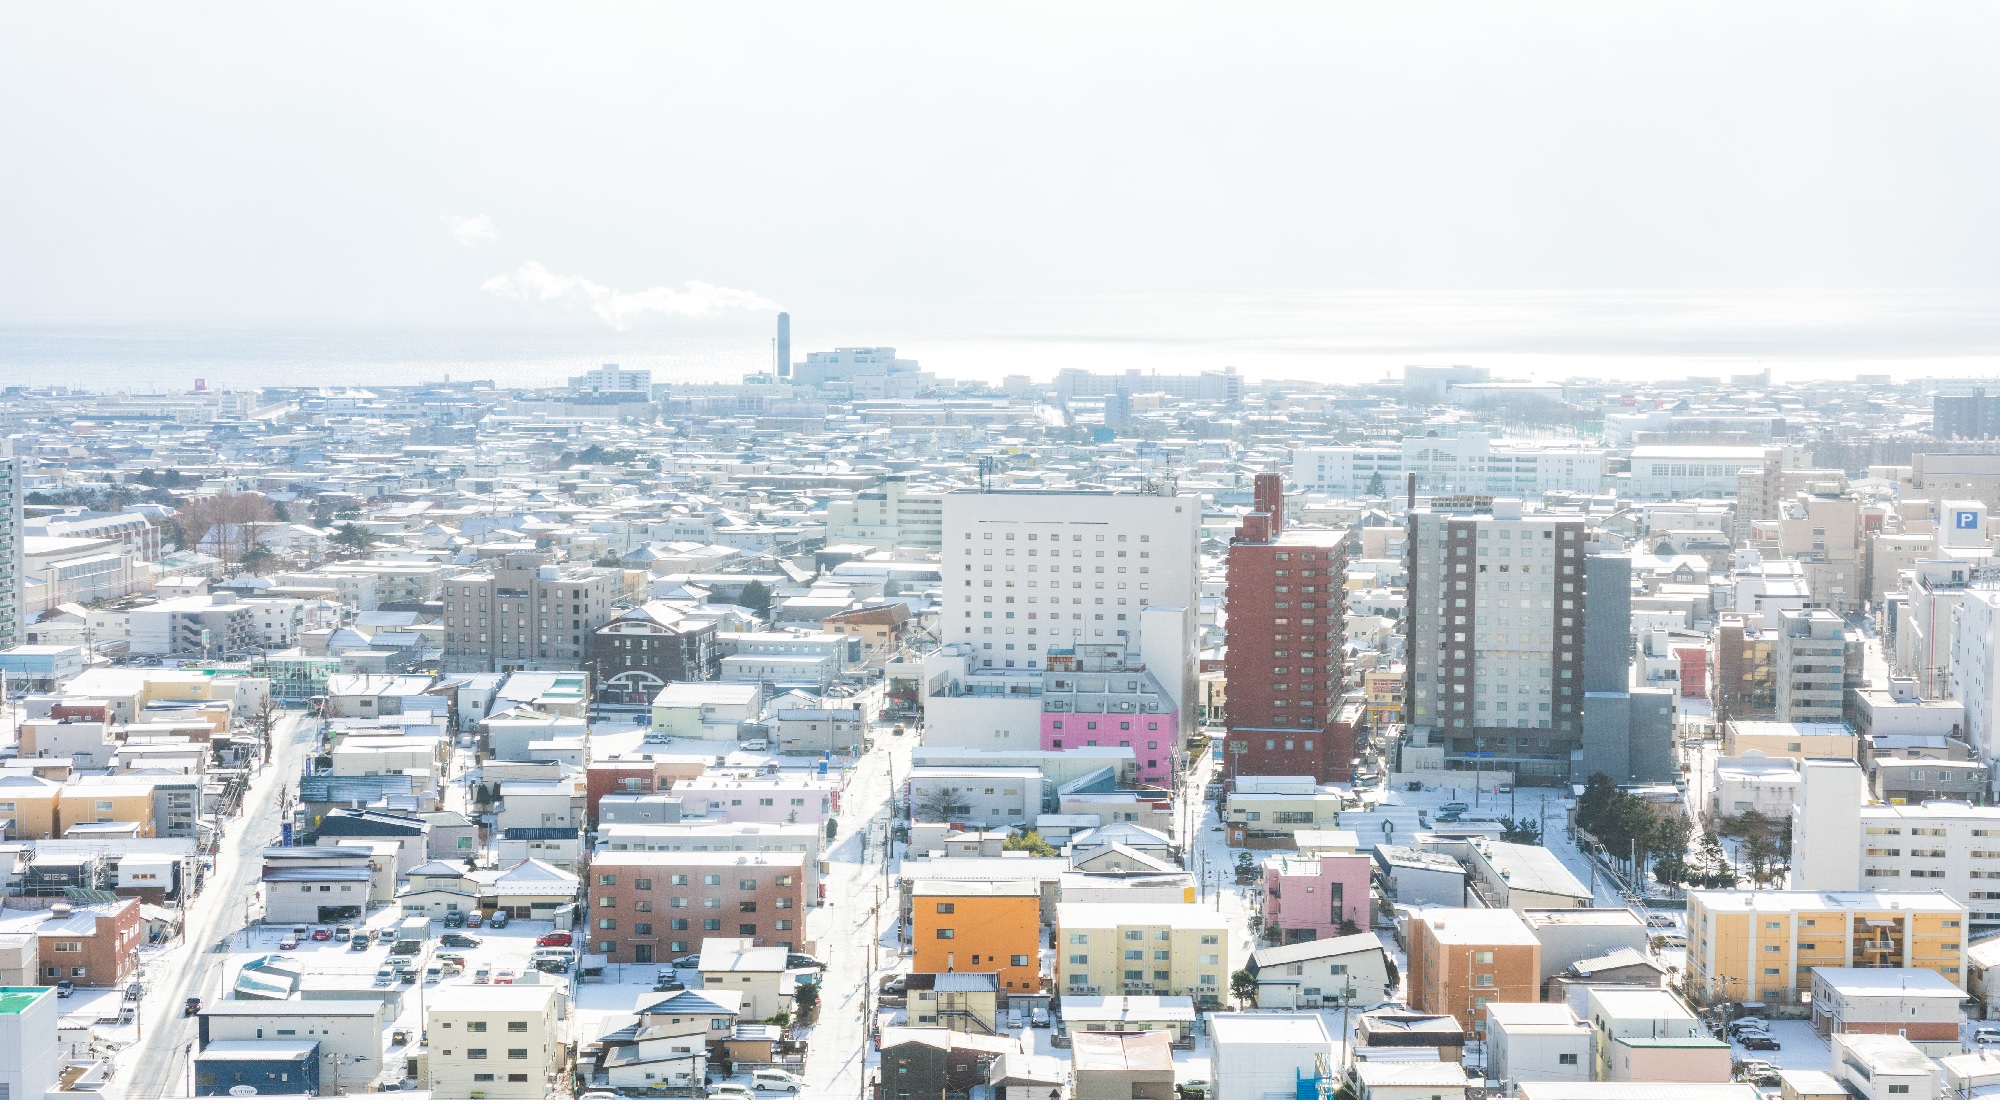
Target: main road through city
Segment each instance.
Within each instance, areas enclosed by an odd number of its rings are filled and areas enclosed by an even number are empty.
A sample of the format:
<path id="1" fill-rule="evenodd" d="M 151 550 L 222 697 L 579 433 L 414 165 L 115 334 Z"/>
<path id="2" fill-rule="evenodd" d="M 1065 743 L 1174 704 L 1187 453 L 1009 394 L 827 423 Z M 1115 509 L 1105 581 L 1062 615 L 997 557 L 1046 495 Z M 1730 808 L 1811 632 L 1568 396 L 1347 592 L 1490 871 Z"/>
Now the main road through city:
<path id="1" fill-rule="evenodd" d="M 243 814 L 229 827 L 204 890 L 187 911 L 184 923 L 185 951 L 159 956 L 144 982 L 140 1040 L 119 1055 L 111 1098 L 151 1098 L 192 1096 L 192 1052 L 196 1045 L 196 1018 L 183 1013 L 184 998 L 196 995 L 212 1003 L 219 995 L 229 942 L 244 925 L 262 876 L 261 848 L 278 842 L 281 832 L 281 791 L 297 787 L 302 755 L 309 749 L 319 722 L 300 713 L 285 713 L 273 729 L 273 761 L 259 773 L 244 800 Z"/>

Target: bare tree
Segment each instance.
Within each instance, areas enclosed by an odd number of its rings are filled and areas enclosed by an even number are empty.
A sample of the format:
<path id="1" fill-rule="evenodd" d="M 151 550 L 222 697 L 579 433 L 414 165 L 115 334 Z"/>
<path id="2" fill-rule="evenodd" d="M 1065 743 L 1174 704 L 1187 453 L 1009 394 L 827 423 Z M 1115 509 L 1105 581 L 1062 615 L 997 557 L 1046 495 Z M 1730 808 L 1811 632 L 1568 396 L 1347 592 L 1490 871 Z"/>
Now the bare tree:
<path id="1" fill-rule="evenodd" d="M 278 511 L 266 496 L 253 492 L 226 492 L 190 500 L 178 509 L 175 519 L 182 547 L 193 551 L 213 535 L 216 555 L 228 564 L 240 564 L 249 549 L 259 545 L 263 527 L 276 520 Z"/>
<path id="2" fill-rule="evenodd" d="M 265 695 L 248 719 L 251 729 L 260 739 L 262 751 L 262 758 L 265 763 L 271 762 L 273 750 L 272 739 L 276 724 L 282 712 L 269 695 Z"/>
<path id="3" fill-rule="evenodd" d="M 916 821 L 949 821 L 969 813 L 972 809 L 964 800 L 970 792 L 958 787 L 947 786 L 918 793 L 913 804 L 912 819 Z"/>

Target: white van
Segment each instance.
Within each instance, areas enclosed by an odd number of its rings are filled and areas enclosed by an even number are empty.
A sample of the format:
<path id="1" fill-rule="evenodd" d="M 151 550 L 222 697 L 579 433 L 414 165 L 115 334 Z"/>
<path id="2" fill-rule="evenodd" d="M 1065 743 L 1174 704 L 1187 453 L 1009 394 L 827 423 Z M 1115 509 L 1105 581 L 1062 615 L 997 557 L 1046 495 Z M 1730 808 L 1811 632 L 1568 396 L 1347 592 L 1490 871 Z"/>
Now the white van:
<path id="1" fill-rule="evenodd" d="M 752 1075 L 752 1086 L 755 1090 L 768 1091 L 799 1092 L 803 1088 L 800 1080 L 790 1072 L 777 1069 L 764 1069 L 755 1071 Z"/>
<path id="2" fill-rule="evenodd" d="M 763 737 L 757 737 L 739 742 L 740 751 L 755 752 L 769 751 L 771 747 L 770 741 Z"/>

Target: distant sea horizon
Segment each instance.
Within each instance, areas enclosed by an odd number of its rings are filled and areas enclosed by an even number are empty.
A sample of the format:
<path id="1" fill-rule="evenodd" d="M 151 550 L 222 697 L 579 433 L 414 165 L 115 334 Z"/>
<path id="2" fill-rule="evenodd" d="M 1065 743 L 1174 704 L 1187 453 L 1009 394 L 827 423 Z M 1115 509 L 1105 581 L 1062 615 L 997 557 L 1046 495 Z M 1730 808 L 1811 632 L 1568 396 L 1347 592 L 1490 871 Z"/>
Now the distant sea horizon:
<path id="1" fill-rule="evenodd" d="M 1232 366 L 1252 380 L 1300 380 L 1340 385 L 1395 378 L 1406 363 L 1463 363 L 1489 367 L 1497 378 L 1655 380 L 1769 371 L 1779 383 L 1885 374 L 1900 382 L 1930 378 L 1997 378 L 2000 369 L 1998 292 L 1981 288 L 1878 291 L 1310 291 L 951 298 L 923 302 L 813 303 L 792 308 L 793 360 L 836 346 L 890 346 L 941 378 L 998 381 L 1011 374 L 1046 382 L 1060 370 L 1181 374 Z M 273 387 L 363 386 L 478 379 L 520 388 L 563 386 L 567 377 L 605 362 L 652 370 L 655 382 L 725 382 L 773 367 L 771 314 L 740 314 L 700 320 L 656 320 L 621 331 L 566 317 L 441 324 L 0 322 L 0 385 L 136 392 Z"/>

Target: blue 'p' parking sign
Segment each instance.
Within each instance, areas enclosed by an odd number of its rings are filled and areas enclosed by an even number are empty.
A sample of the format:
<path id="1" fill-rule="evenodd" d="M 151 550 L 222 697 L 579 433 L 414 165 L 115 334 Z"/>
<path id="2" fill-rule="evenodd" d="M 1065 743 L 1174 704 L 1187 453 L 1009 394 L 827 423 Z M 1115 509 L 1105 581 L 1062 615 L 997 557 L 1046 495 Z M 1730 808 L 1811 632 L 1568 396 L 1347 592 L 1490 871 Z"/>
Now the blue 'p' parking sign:
<path id="1" fill-rule="evenodd" d="M 1979 512 L 1970 510 L 1959 510 L 1954 512 L 1953 527 L 1958 530 L 1974 530 L 1978 528 L 1979 522 Z"/>

